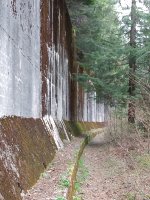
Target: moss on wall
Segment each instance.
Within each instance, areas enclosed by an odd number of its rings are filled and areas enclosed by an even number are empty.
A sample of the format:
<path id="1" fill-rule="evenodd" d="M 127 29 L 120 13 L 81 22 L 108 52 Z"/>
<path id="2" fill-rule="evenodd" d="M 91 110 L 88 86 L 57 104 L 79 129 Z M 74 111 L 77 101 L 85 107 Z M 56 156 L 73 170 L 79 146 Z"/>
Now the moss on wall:
<path id="1" fill-rule="evenodd" d="M 84 133 L 93 129 L 101 128 L 105 126 L 105 122 L 85 122 L 79 121 L 81 122 L 77 121 L 79 122 L 71 121 L 65 121 L 65 124 L 67 128 L 68 132 L 72 133 L 71 134 L 75 136 L 79 136 Z"/>
<path id="2" fill-rule="evenodd" d="M 3 197 L 7 200 L 16 200 L 21 199 L 20 194 L 23 191 L 27 191 L 31 186 L 35 184 L 40 175 L 52 160 L 55 154 L 56 148 L 53 138 L 46 130 L 42 120 L 38 119 L 24 119 L 17 117 L 8 117 L 0 120 L 0 137 L 1 145 L 0 143 L 1 153 L 2 157 L 0 167 L 0 191 Z"/>
<path id="3" fill-rule="evenodd" d="M 51 134 L 47 130 L 42 120 L 29 118 L 28 119 L 16 117 L 8 117 L 6 118 L 0 119 L 0 146 L 1 152 L 2 157 L 0 165 L 0 192 L 3 197 L 7 200 L 20 200 L 21 196 L 20 195 L 22 191 L 26 191 L 35 184 L 41 174 L 52 160 L 55 155 L 56 150 L 56 146 L 53 138 Z M 84 133 L 89 130 L 102 127 L 105 124 L 101 123 L 79 122 L 65 121 L 65 124 L 68 135 L 73 135 L 78 136 L 82 133 Z M 56 122 L 59 132 L 62 139 L 66 139 L 66 137 L 61 122 Z"/>

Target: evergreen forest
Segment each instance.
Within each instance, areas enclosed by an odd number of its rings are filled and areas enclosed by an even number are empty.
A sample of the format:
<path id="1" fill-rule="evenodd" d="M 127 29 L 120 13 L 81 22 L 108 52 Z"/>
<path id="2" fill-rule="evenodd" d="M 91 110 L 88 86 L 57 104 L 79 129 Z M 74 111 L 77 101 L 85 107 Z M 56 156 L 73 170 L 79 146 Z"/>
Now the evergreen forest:
<path id="1" fill-rule="evenodd" d="M 128 116 L 128 122 L 132 124 L 136 122 L 148 129 L 149 120 L 150 84 L 150 0 L 131 0 L 127 1 L 115 0 L 68 0 L 68 5 L 73 25 L 73 32 L 76 42 L 76 51 L 78 63 L 83 69 L 83 73 L 76 77 L 79 82 L 86 91 L 95 91 L 97 101 L 103 100 L 107 104 L 117 107 L 119 109 L 125 108 Z M 140 112 L 144 112 L 142 118 L 137 121 L 136 118 L 136 108 L 140 108 Z"/>

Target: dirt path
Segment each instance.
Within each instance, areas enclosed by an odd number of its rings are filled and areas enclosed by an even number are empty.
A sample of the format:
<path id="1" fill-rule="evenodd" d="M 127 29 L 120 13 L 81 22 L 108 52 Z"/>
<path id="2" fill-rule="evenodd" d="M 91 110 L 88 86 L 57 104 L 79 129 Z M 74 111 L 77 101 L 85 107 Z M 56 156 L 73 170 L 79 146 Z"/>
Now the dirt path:
<path id="1" fill-rule="evenodd" d="M 145 149 L 143 147 L 147 145 L 147 141 L 143 140 L 140 141 L 140 147 L 137 140 L 134 141 L 130 138 L 122 142 L 124 146 L 117 145 L 113 143 L 109 143 L 102 134 L 96 136 L 92 141 L 85 149 L 83 155 L 84 164 L 88 168 L 89 174 L 88 178 L 82 186 L 80 192 L 82 199 L 87 200 L 149 200 L 150 198 L 150 158 L 146 153 Z M 141 158 L 141 162 L 138 162 L 136 158 Z M 147 155 L 146 159 L 145 161 L 143 155 Z M 143 162 L 145 164 L 142 166 Z"/>
<path id="2" fill-rule="evenodd" d="M 87 145 L 83 153 L 82 159 L 87 169 L 89 174 L 86 179 L 83 183 L 77 195 L 81 197 L 75 199 L 82 200 L 80 199 L 87 200 L 150 200 L 150 155 L 147 153 L 148 139 L 142 138 L 141 139 L 134 137 L 125 137 L 120 143 L 109 142 L 109 138 L 107 137 L 105 133 L 100 133 Z M 55 159 L 34 187 L 24 196 L 23 200 L 53 200 L 64 199 L 59 196 L 63 196 L 61 187 L 60 186 L 60 180 L 62 175 L 66 172 L 69 165 L 75 155 L 79 149 L 80 145 L 84 138 L 74 138 L 70 143 L 66 141 L 65 148 L 58 152 L 57 153 Z M 63 187 L 64 193 L 65 191 Z"/>
<path id="3" fill-rule="evenodd" d="M 23 198 L 23 200 L 53 200 L 57 199 L 57 196 L 61 193 L 60 182 L 61 177 L 67 170 L 69 164 L 72 160 L 76 152 L 79 148 L 80 145 L 83 140 L 83 138 L 73 138 L 71 141 L 71 142 L 66 141 L 64 149 L 61 150 L 57 152 L 55 157 L 54 159 L 48 168 L 43 174 L 35 186 L 30 190 L 28 192 Z"/>

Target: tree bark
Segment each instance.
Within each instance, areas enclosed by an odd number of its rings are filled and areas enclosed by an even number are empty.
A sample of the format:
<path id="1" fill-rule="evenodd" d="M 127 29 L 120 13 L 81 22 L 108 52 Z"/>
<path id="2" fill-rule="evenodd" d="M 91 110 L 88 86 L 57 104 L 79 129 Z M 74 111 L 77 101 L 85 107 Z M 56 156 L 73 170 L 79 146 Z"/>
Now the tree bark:
<path id="1" fill-rule="evenodd" d="M 135 123 L 135 103 L 134 99 L 135 93 L 135 88 L 136 86 L 135 81 L 136 63 L 136 57 L 135 53 L 136 45 L 136 0 L 132 0 L 131 13 L 131 22 L 130 39 L 130 48 L 129 65 L 129 89 L 130 101 L 128 105 L 128 122 L 131 123 Z"/>

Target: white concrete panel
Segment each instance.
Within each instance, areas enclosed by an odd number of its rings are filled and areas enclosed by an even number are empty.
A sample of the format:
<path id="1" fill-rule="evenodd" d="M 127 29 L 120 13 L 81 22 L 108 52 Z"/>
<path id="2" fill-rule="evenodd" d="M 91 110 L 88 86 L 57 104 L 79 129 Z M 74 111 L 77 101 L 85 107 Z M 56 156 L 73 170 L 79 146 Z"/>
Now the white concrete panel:
<path id="1" fill-rule="evenodd" d="M 14 1 L 14 5 L 12 0 L 1 0 L 0 3 L 1 12 L 0 13 L 0 117 L 13 115 L 25 117 L 34 117 L 36 118 L 41 116 L 41 84 L 40 61 L 40 0 L 20 0 Z"/>

